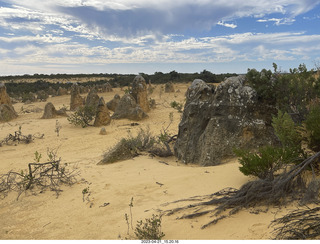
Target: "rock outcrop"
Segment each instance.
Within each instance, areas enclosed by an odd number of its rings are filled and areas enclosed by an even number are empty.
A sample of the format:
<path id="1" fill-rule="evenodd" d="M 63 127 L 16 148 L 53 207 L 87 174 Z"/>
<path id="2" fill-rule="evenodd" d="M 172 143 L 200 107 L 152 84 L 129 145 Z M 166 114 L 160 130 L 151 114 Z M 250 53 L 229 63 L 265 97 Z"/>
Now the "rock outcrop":
<path id="1" fill-rule="evenodd" d="M 71 88 L 71 93 L 70 110 L 72 111 L 76 110 L 75 109 L 84 105 L 84 100 L 81 96 L 80 93 L 80 89 L 78 85 L 77 84 L 73 84 Z"/>
<path id="2" fill-rule="evenodd" d="M 186 102 L 182 119 L 179 125 L 179 131 L 177 140 L 175 146 L 175 155 L 181 160 L 186 163 L 193 163 L 205 166 L 219 164 L 225 158 L 229 156 L 233 156 L 233 148 L 244 148 L 251 149 L 277 142 L 271 125 L 272 115 L 277 113 L 276 109 L 258 101 L 256 91 L 250 87 L 244 84 L 245 77 L 243 76 L 229 78 L 220 84 L 215 91 L 212 86 L 207 85 L 204 81 L 198 79 L 193 82 L 186 94 Z"/>
<path id="3" fill-rule="evenodd" d="M 129 94 L 125 94 L 120 100 L 118 105 L 113 115 L 112 114 L 112 119 L 124 119 L 124 118 L 137 121 L 145 118 L 148 117 L 148 116 L 135 101 L 134 97 Z"/>
<path id="4" fill-rule="evenodd" d="M 104 97 L 101 97 L 98 102 L 98 104 L 96 110 L 96 115 L 94 123 L 94 126 L 98 127 L 110 124 L 111 120 L 111 119 L 108 108 L 107 107 L 103 98 Z"/>
<path id="5" fill-rule="evenodd" d="M 56 110 L 54 106 L 50 101 L 49 103 L 47 103 L 45 107 L 43 116 L 40 118 L 45 119 L 49 119 L 54 118 L 58 116 L 63 116 L 67 117 L 68 116 L 65 109 Z"/>
<path id="6" fill-rule="evenodd" d="M 165 93 L 171 93 L 175 92 L 174 86 L 172 82 L 169 82 L 165 84 Z"/>
<path id="7" fill-rule="evenodd" d="M 89 92 L 86 98 L 85 106 L 90 107 L 95 109 L 98 105 L 99 101 L 99 97 L 95 88 L 92 88 Z"/>
<path id="8" fill-rule="evenodd" d="M 11 100 L 8 94 L 7 94 L 5 85 L 2 83 L 0 83 L 0 122 L 6 122 L 18 117 L 17 113 L 15 111 L 13 106 L 12 105 Z"/>
<path id="9" fill-rule="evenodd" d="M 144 78 L 140 75 L 139 75 L 134 78 L 132 85 L 131 95 L 133 96 L 136 102 L 141 108 L 144 112 L 148 112 L 150 110 L 147 95 L 147 86 Z"/>
<path id="10" fill-rule="evenodd" d="M 114 111 L 115 111 L 117 106 L 118 106 L 120 100 L 120 96 L 117 94 L 116 94 L 113 99 L 108 102 L 106 103 L 108 104 L 106 104 L 109 110 Z"/>
<path id="11" fill-rule="evenodd" d="M 60 87 L 59 87 L 56 94 L 58 95 L 56 96 L 68 95 L 68 90 L 64 88 Z"/>

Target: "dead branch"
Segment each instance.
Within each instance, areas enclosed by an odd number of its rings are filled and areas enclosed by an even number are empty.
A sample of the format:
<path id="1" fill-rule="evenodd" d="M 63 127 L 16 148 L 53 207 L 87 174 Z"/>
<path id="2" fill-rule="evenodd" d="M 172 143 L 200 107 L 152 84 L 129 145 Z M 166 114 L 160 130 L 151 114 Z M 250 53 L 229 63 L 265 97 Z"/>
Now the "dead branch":
<path id="1" fill-rule="evenodd" d="M 209 213 L 216 218 L 202 227 L 203 228 L 216 223 L 220 220 L 228 216 L 230 216 L 245 208 L 268 205 L 282 205 L 295 200 L 302 200 L 304 203 L 309 202 L 317 201 L 319 196 L 320 183 L 314 177 L 309 183 L 302 177 L 302 173 L 307 169 L 311 167 L 312 163 L 316 162 L 320 156 L 320 151 L 297 165 L 292 167 L 289 171 L 285 171 L 277 176 L 273 180 L 259 179 L 246 183 L 239 190 L 231 188 L 227 188 L 212 194 L 201 197 L 201 196 L 175 201 L 174 203 L 181 201 L 198 201 L 197 203 L 169 210 L 164 211 L 164 214 L 170 215 L 179 212 L 187 210 L 193 210 L 192 214 L 185 214 L 179 218 L 195 218 Z M 216 206 L 212 209 L 208 210 L 208 206 Z"/>
<path id="2" fill-rule="evenodd" d="M 60 187 L 62 184 L 67 185 L 71 185 L 77 182 L 76 177 L 79 173 L 74 170 L 70 171 L 60 164 L 61 160 L 62 159 L 55 160 L 44 163 L 29 163 L 27 173 L 21 172 L 21 173 L 10 171 L 9 173 L 0 175 L 0 193 L 3 198 L 7 196 L 9 192 L 13 191 L 18 192 L 17 200 L 22 193 L 28 190 L 35 192 L 36 190 L 42 192 L 48 189 L 55 192 L 58 198 L 58 196 L 62 190 Z"/>
<path id="3" fill-rule="evenodd" d="M 316 207 L 311 209 L 309 208 L 299 209 L 295 210 L 284 216 L 273 221 L 272 220 L 271 226 L 280 226 L 275 228 L 273 232 L 276 234 L 275 239 L 280 239 L 280 240 L 284 239 L 299 240 L 314 240 L 320 238 L 320 207 Z"/>
<path id="4" fill-rule="evenodd" d="M 44 136 L 44 134 L 37 133 L 33 135 L 32 134 L 24 135 L 23 135 L 21 130 L 21 126 L 20 126 L 18 131 L 15 131 L 12 135 L 11 133 L 5 138 L 1 141 L 0 142 L 0 147 L 3 145 L 11 145 L 15 143 L 19 144 L 19 143 L 23 142 L 23 143 L 27 144 L 31 143 L 34 139 L 42 139 Z"/>

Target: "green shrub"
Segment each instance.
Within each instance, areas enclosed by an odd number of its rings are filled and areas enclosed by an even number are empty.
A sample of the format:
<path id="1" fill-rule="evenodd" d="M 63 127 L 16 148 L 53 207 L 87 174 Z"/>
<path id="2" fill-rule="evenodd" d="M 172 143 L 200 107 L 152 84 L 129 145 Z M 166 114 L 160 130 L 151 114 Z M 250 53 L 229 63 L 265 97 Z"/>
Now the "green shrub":
<path id="1" fill-rule="evenodd" d="M 183 104 L 175 101 L 174 101 L 170 103 L 170 106 L 173 108 L 179 110 L 177 111 L 181 113 L 183 108 Z"/>
<path id="2" fill-rule="evenodd" d="M 258 152 L 254 153 L 248 150 L 238 149 L 234 149 L 234 153 L 239 157 L 239 163 L 243 166 L 239 167 L 241 172 L 245 175 L 251 175 L 256 176 L 262 179 L 273 179 L 275 172 L 279 170 L 283 165 L 291 162 L 297 160 L 296 155 L 292 153 L 292 151 L 288 148 L 277 147 L 271 146 L 267 146 L 259 148 Z"/>
<path id="3" fill-rule="evenodd" d="M 291 117 L 287 112 L 283 113 L 282 111 L 278 110 L 278 115 L 273 117 L 272 120 L 272 125 L 274 129 L 276 135 L 279 139 L 283 147 L 287 147 L 291 148 L 295 150 L 301 151 L 301 147 L 302 137 L 300 133 L 299 132 L 298 127 L 294 122 Z"/>
<path id="4" fill-rule="evenodd" d="M 161 230 L 161 216 L 153 215 L 152 214 L 152 218 L 147 219 L 146 218 L 144 223 L 141 219 L 141 221 L 138 221 L 138 223 L 135 229 L 135 232 L 134 232 L 137 238 L 141 240 L 161 240 L 165 235 Z"/>
<path id="5" fill-rule="evenodd" d="M 78 126 L 82 126 L 80 127 L 84 128 L 91 125 L 90 123 L 94 120 L 95 116 L 95 110 L 93 107 L 89 106 L 86 106 L 82 107 L 78 107 L 76 111 L 66 119 L 70 122 L 68 123 Z"/>
<path id="6" fill-rule="evenodd" d="M 312 150 L 316 152 L 320 151 L 320 106 L 318 105 L 312 105 L 310 109 L 309 113 L 307 116 L 305 121 L 304 122 L 307 136 L 306 140 L 307 138 L 308 147 Z"/>

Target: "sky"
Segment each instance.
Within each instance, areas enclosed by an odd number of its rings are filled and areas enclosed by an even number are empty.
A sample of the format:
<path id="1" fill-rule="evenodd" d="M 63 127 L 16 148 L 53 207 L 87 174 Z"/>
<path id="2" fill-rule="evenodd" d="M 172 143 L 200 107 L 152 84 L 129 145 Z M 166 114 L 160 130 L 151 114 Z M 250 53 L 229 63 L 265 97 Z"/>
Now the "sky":
<path id="1" fill-rule="evenodd" d="M 246 73 L 248 68 L 260 70 L 264 68 L 272 69 L 272 63 L 276 63 L 281 71 L 287 71 L 304 63 L 309 70 L 320 64 L 320 0 L 148 0 L 0 0 L 0 75 L 45 74 L 113 73 L 130 74 L 178 71 L 182 73 L 193 73 L 207 70 L 217 74 L 224 73 Z"/>

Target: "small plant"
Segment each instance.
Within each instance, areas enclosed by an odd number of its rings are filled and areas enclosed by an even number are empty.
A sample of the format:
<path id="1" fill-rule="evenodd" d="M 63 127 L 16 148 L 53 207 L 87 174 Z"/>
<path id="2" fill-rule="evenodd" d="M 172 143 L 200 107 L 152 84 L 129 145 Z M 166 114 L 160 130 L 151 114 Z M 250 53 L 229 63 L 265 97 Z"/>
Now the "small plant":
<path id="1" fill-rule="evenodd" d="M 37 150 L 34 154 L 35 156 L 34 161 L 35 163 L 39 163 L 42 157 L 41 153 L 37 153 L 39 152 Z"/>
<path id="2" fill-rule="evenodd" d="M 161 240 L 165 235 L 161 230 L 161 216 L 156 215 L 152 215 L 152 218 L 146 218 L 144 223 L 142 220 L 138 221 L 137 225 L 134 232 L 137 238 L 141 240 Z"/>
<path id="3" fill-rule="evenodd" d="M 59 137 L 59 134 L 62 127 L 58 120 L 56 120 L 55 131 L 57 133 L 57 137 Z"/>
<path id="4" fill-rule="evenodd" d="M 73 124 L 77 126 L 81 126 L 83 128 L 90 126 L 91 126 L 91 122 L 94 120 L 95 114 L 95 109 L 90 106 L 83 106 L 85 107 L 80 107 L 71 115 L 67 118 L 70 124 Z"/>
<path id="5" fill-rule="evenodd" d="M 182 113 L 183 105 L 184 104 L 174 101 L 170 103 L 170 106 L 175 109 L 177 109 L 179 113 Z"/>

